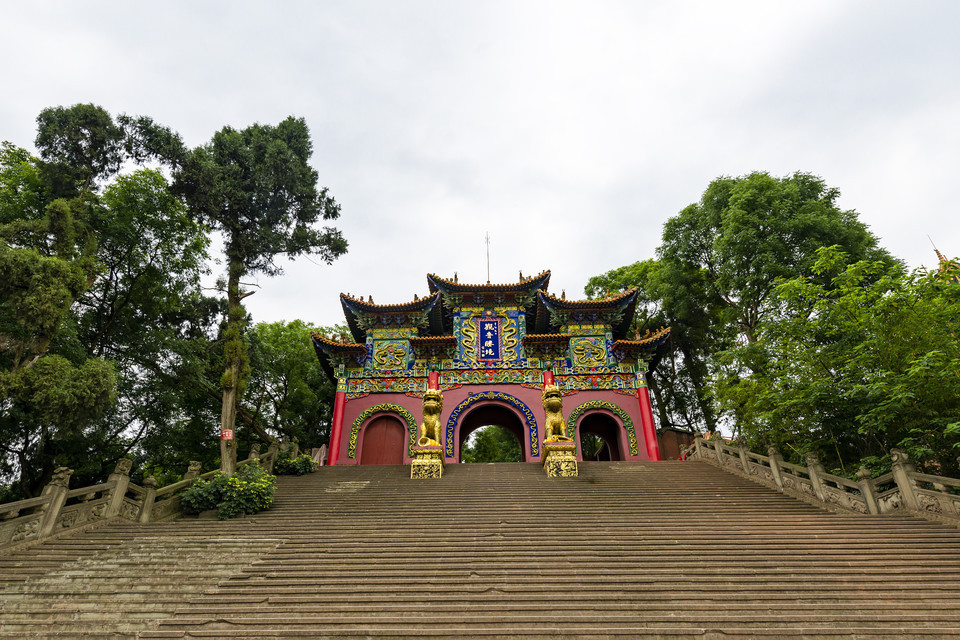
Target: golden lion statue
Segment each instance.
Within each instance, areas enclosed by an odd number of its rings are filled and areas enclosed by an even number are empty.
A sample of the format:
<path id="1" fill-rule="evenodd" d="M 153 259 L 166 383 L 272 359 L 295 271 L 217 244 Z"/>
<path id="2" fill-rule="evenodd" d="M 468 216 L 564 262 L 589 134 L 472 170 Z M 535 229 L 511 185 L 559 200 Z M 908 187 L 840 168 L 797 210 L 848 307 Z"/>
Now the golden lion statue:
<path id="1" fill-rule="evenodd" d="M 566 430 L 566 425 L 562 413 L 562 393 L 557 385 L 546 385 L 543 390 L 543 406 L 546 414 L 545 431 L 545 442 L 572 442 L 571 438 L 567 437 Z"/>
<path id="2" fill-rule="evenodd" d="M 439 418 L 442 410 L 442 395 L 440 391 L 436 389 L 429 389 L 425 394 L 423 400 L 423 421 L 420 427 L 420 437 L 418 441 L 418 446 L 438 446 L 439 444 L 441 429 Z"/>

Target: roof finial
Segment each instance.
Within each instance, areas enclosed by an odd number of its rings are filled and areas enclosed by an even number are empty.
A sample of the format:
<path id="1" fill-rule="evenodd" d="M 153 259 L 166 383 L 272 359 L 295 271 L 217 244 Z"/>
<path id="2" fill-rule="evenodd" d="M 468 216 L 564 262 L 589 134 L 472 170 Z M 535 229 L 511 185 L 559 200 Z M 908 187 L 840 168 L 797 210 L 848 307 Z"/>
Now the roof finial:
<path id="1" fill-rule="evenodd" d="M 566 300 L 565 289 L 563 289 L 561 293 L 561 298 L 562 300 Z"/>
<path id="2" fill-rule="evenodd" d="M 524 278 L 522 272 L 522 270 L 520 270 L 519 273 L 519 281 L 522 282 L 523 282 Z"/>
<path id="3" fill-rule="evenodd" d="M 416 294 L 414 294 L 414 300 L 415 302 L 419 300 L 418 295 Z"/>
<path id="4" fill-rule="evenodd" d="M 454 283 L 457 283 L 458 281 L 458 276 L 457 272 L 454 272 L 454 276 L 453 279 Z"/>
<path id="5" fill-rule="evenodd" d="M 373 304 L 374 302 L 372 295 L 369 295 L 368 298 L 368 303 Z"/>

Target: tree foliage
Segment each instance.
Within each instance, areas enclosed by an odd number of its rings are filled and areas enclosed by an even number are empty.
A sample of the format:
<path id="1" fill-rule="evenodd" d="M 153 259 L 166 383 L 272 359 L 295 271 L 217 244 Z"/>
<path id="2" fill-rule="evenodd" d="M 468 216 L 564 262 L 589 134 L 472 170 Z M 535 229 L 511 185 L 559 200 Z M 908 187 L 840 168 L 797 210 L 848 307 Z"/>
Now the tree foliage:
<path id="1" fill-rule="evenodd" d="M 839 193 L 814 176 L 800 172 L 780 179 L 759 171 L 739 178 L 720 177 L 709 185 L 700 200 L 666 221 L 657 259 L 639 262 L 590 279 L 585 292 L 593 298 L 608 290 L 621 290 L 634 286 L 640 289 L 636 328 L 649 330 L 663 325 L 671 327 L 671 346 L 663 361 L 649 377 L 649 386 L 655 397 L 660 425 L 714 431 L 720 423 L 713 379 L 719 372 L 718 354 L 743 343 L 753 343 L 767 318 L 779 310 L 774 291 L 779 279 L 811 275 L 817 248 L 838 245 L 854 260 L 867 259 L 896 264 L 852 211 L 840 210 L 836 203 Z M 762 366 L 762 359 L 738 360 L 741 366 Z M 755 359 L 764 355 L 754 350 Z"/>
<path id="2" fill-rule="evenodd" d="M 468 463 L 519 462 L 521 458 L 521 450 L 520 443 L 517 438 L 509 429 L 496 425 L 490 425 L 481 428 L 472 433 L 467 442 L 465 442 L 461 454 L 462 461 Z"/>
<path id="3" fill-rule="evenodd" d="M 227 127 L 216 133 L 211 142 L 187 153 L 176 173 L 176 191 L 182 195 L 193 213 L 211 228 L 223 234 L 227 267 L 226 285 L 228 318 L 225 334 L 224 369 L 220 384 L 222 388 L 221 430 L 234 431 L 237 411 L 250 372 L 245 312 L 241 301 L 254 292 L 241 289 L 241 279 L 250 274 L 276 275 L 282 271 L 276 261 L 278 256 L 317 255 L 328 264 L 346 251 L 347 244 L 338 230 L 330 227 L 316 228 L 317 221 L 339 218 L 340 208 L 325 189 L 317 189 L 317 172 L 307 163 L 313 148 L 304 120 L 291 117 L 274 126 L 255 124 L 241 131 Z M 229 475 L 236 459 L 236 448 L 225 440 L 221 448 L 222 468 Z"/>
<path id="4" fill-rule="evenodd" d="M 327 334 L 332 331 L 312 327 L 299 320 L 289 322 L 257 323 L 250 334 L 251 373 L 244 405 L 273 434 L 279 437 L 297 438 L 303 448 L 318 447 L 329 441 L 335 385 L 322 370 L 312 346 L 311 333 L 318 330 Z"/>
<path id="5" fill-rule="evenodd" d="M 913 458 L 936 469 L 956 473 L 960 429 L 960 287 L 943 274 L 905 273 L 901 267 L 881 261 L 848 263 L 846 254 L 836 246 L 816 251 L 811 277 L 797 277 L 782 281 L 773 292 L 778 312 L 761 327 L 755 344 L 742 345 L 723 354 L 722 362 L 728 374 L 719 378 L 718 397 L 723 408 L 755 447 L 773 443 L 794 457 L 813 449 L 837 471 L 851 473 L 861 459 L 881 470 L 888 466 L 891 447 L 905 448 Z"/>

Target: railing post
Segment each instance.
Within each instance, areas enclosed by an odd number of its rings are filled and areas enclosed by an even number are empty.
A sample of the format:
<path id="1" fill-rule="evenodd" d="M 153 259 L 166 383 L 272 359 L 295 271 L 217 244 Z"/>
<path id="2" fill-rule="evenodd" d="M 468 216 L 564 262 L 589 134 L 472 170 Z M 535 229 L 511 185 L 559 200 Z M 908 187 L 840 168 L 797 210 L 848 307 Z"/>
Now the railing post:
<path id="1" fill-rule="evenodd" d="M 157 481 L 152 475 L 143 480 L 143 487 L 145 491 L 138 519 L 139 522 L 144 523 L 150 522 L 152 510 L 156 499 L 157 489 Z"/>
<path id="2" fill-rule="evenodd" d="M 783 460 L 782 456 L 774 445 L 770 445 L 768 448 L 768 455 L 771 471 L 775 482 L 779 489 L 784 489 L 784 484 L 780 464 Z"/>
<path id="3" fill-rule="evenodd" d="M 115 486 L 110 492 L 103 518 L 110 518 L 119 514 L 130 482 L 129 474 L 132 467 L 132 460 L 125 458 L 121 458 L 117 463 L 113 472 L 108 478 L 108 482 L 114 482 Z"/>
<path id="4" fill-rule="evenodd" d="M 750 475 L 750 468 L 748 459 L 747 454 L 747 450 L 741 443 L 738 447 L 739 455 L 740 459 L 743 470 L 745 474 Z"/>
<path id="5" fill-rule="evenodd" d="M 53 533 L 61 510 L 65 503 L 70 478 L 74 470 L 64 467 L 59 467 L 54 470 L 52 478 L 42 491 L 42 495 L 47 496 L 49 501 L 43 506 L 43 514 L 37 535 L 38 539 L 49 537 Z"/>
<path id="6" fill-rule="evenodd" d="M 908 456 L 903 450 L 897 449 L 891 449 L 891 459 L 893 463 L 892 468 L 894 480 L 898 487 L 901 495 L 901 500 L 906 508 L 915 511 L 919 509 L 919 504 L 915 489 L 915 483 L 911 477 L 915 469 Z"/>
<path id="7" fill-rule="evenodd" d="M 695 459 L 702 459 L 702 454 L 701 447 L 703 441 L 701 437 L 695 437 L 694 442 L 695 447 L 694 454 Z"/>
<path id="8" fill-rule="evenodd" d="M 249 458 L 251 459 L 260 460 L 261 443 L 253 443 L 250 449 Z"/>
<path id="9" fill-rule="evenodd" d="M 191 480 L 195 479 L 201 475 L 202 463 L 198 461 L 190 461 L 186 472 L 183 477 L 183 480 Z"/>
<path id="10" fill-rule="evenodd" d="M 298 437 L 292 438 L 290 447 L 289 451 L 289 455 L 291 459 L 299 456 L 299 441 Z"/>
<path id="11" fill-rule="evenodd" d="M 879 514 L 879 508 L 876 495 L 876 490 L 870 470 L 864 466 L 861 466 L 857 473 L 858 484 L 865 501 L 868 513 L 874 515 Z"/>
<path id="12" fill-rule="evenodd" d="M 719 466 L 724 467 L 724 460 L 723 441 L 721 436 L 717 432 L 716 440 L 712 440 L 716 453 L 717 459 Z"/>
<path id="13" fill-rule="evenodd" d="M 266 463 L 261 464 L 266 472 L 272 474 L 274 466 L 278 453 L 279 448 L 278 443 L 274 440 L 268 447 Z"/>
<path id="14" fill-rule="evenodd" d="M 813 487 L 816 497 L 823 502 L 827 501 L 823 483 L 822 476 L 826 471 L 820 462 L 816 453 L 808 452 L 805 456 L 809 478 Z"/>

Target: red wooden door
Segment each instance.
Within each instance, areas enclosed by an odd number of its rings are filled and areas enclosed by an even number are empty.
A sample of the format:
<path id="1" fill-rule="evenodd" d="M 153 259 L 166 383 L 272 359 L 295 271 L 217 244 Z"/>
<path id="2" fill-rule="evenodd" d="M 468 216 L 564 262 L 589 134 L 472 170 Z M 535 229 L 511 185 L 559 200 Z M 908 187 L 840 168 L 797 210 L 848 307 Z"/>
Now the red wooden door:
<path id="1" fill-rule="evenodd" d="M 360 463 L 365 465 L 370 464 L 403 464 L 403 451 L 406 439 L 403 427 L 396 418 L 384 416 L 375 419 L 364 429 Z"/>

